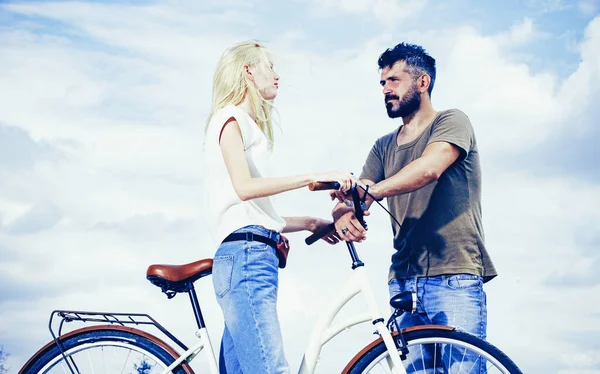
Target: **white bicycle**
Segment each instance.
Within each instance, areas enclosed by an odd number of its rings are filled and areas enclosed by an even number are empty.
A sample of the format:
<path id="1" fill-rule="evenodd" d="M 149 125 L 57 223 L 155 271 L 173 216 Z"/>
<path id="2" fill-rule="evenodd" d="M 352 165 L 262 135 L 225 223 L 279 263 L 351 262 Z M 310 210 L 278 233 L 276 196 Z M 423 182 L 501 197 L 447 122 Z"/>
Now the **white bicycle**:
<path id="1" fill-rule="evenodd" d="M 91 312 L 58 310 L 51 313 L 49 327 L 53 339 L 30 358 L 18 373 L 136 373 L 140 374 L 161 373 L 193 373 L 189 363 L 203 351 L 206 356 L 206 366 L 202 373 L 219 374 L 217 362 L 194 287 L 194 282 L 212 273 L 212 258 L 183 265 L 151 265 L 147 271 L 147 279 L 162 290 L 169 299 L 180 293 L 188 293 L 198 327 L 196 334 L 199 341 L 190 349 L 165 328 L 147 314 Z M 314 327 L 299 370 L 300 374 L 314 373 L 323 346 L 345 329 L 363 323 L 372 323 L 379 338 L 360 350 L 346 365 L 341 373 L 395 373 L 399 374 L 476 373 L 522 373 L 511 359 L 490 343 L 450 326 L 428 325 L 399 330 L 395 322 L 398 315 L 416 310 L 416 296 L 410 292 L 401 293 L 389 300 L 395 311 L 386 323 L 378 309 L 371 286 L 366 275 L 365 265 L 360 261 L 353 243 L 346 242 L 352 261 L 353 274 L 328 307 L 323 310 Z M 348 301 L 360 295 L 366 300 L 367 310 L 348 319 L 343 323 L 331 325 L 335 318 Z M 155 336 L 134 326 L 151 325 L 164 334 L 179 350 Z M 62 334 L 64 324 L 77 321 L 94 324 Z M 357 219 L 364 220 L 356 188 L 353 193 Z M 324 234 L 318 232 L 305 239 L 308 245 Z M 324 183 L 310 189 L 336 188 L 333 184 Z"/>

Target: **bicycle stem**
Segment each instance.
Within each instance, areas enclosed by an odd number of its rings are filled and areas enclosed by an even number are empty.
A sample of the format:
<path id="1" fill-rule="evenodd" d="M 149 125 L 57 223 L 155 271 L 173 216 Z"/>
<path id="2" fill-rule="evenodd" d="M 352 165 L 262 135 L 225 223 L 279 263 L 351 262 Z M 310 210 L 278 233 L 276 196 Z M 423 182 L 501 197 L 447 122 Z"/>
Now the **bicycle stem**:
<path id="1" fill-rule="evenodd" d="M 353 262 L 352 263 L 352 268 L 353 270 L 357 268 L 357 267 L 361 267 L 365 265 L 364 264 L 359 258 L 353 242 L 346 242 L 349 252 Z"/>

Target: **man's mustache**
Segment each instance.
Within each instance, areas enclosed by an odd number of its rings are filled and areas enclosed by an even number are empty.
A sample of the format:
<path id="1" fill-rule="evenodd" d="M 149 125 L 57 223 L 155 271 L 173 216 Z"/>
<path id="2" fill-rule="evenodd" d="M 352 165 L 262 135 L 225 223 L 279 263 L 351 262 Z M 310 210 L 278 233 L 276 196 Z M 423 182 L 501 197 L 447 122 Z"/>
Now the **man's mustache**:
<path id="1" fill-rule="evenodd" d="M 399 97 L 395 95 L 391 94 L 390 95 L 386 95 L 385 97 L 385 101 L 386 103 L 390 100 L 399 100 Z"/>

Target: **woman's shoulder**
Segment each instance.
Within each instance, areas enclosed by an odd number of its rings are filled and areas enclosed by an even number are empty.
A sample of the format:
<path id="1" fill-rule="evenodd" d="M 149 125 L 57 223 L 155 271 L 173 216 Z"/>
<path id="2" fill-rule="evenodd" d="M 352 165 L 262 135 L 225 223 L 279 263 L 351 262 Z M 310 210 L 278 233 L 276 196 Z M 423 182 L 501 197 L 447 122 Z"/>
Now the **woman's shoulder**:
<path id="1" fill-rule="evenodd" d="M 241 126 L 245 123 L 245 119 L 243 110 L 232 104 L 228 104 L 221 108 L 216 110 L 211 117 L 209 125 L 209 128 L 216 127 L 214 128 L 219 128 L 224 125 L 227 120 L 232 117 L 235 119 L 239 126 Z"/>
<path id="2" fill-rule="evenodd" d="M 211 118 L 216 119 L 223 116 L 228 114 L 237 113 L 237 109 L 238 109 L 235 105 L 231 104 L 228 104 L 223 107 L 216 110 Z"/>

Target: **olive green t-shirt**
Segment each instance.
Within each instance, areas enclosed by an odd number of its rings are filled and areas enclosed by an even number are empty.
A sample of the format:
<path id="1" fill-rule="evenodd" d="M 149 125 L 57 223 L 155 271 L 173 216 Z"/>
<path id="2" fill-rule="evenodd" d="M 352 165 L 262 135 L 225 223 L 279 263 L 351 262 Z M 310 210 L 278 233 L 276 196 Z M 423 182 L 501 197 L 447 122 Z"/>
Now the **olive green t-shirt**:
<path id="1" fill-rule="evenodd" d="M 394 175 L 408 164 L 421 156 L 428 144 L 441 141 L 451 143 L 460 149 L 460 157 L 435 181 L 413 192 L 387 198 L 388 208 L 400 223 L 401 228 L 392 220 L 395 253 L 392 257 L 389 278 L 404 278 L 464 273 L 482 276 L 486 282 L 498 274 L 485 248 L 481 208 L 481 177 L 479 155 L 473 130 L 468 117 L 460 110 L 452 109 L 439 112 L 431 124 L 414 140 L 407 144 L 397 145 L 397 138 L 400 128 L 378 139 L 369 154 L 360 177 L 379 182 Z"/>

